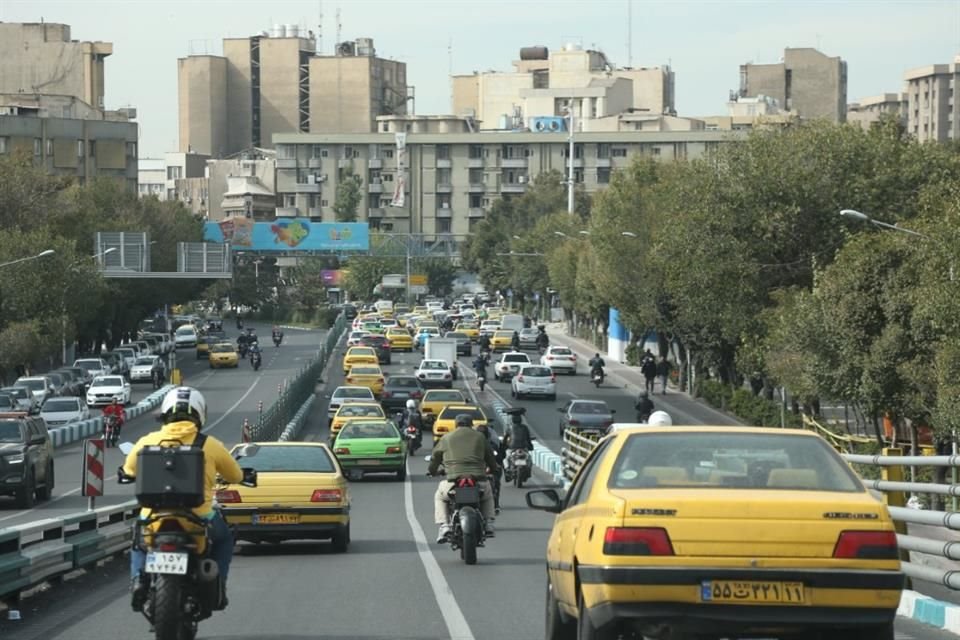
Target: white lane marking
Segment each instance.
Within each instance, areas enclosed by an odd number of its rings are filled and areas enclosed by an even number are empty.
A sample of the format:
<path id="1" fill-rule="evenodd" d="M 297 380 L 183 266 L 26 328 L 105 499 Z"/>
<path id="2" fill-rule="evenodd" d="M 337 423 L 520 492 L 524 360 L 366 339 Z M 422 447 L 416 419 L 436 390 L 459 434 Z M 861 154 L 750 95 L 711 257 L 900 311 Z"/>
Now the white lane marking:
<path id="1" fill-rule="evenodd" d="M 407 468 L 407 478 L 404 484 L 405 511 L 407 519 L 415 540 L 419 557 L 424 568 L 451 640 L 474 640 L 474 637 L 464 616 L 429 546 L 424 532 L 417 519 L 413 509 L 412 484 L 408 459 Z"/>
<path id="2" fill-rule="evenodd" d="M 39 509 L 59 501 L 66 497 L 73 495 L 81 491 L 81 486 L 77 488 L 67 491 L 35 507 L 6 516 L 0 517 L 0 521 L 8 520 Z M 232 405 L 229 409 L 214 422 L 202 430 L 204 431 L 210 431 L 230 415 L 237 406 L 247 398 L 260 381 L 258 377 L 240 398 L 237 402 Z M 116 480 L 116 475 L 105 478 L 105 482 Z"/>

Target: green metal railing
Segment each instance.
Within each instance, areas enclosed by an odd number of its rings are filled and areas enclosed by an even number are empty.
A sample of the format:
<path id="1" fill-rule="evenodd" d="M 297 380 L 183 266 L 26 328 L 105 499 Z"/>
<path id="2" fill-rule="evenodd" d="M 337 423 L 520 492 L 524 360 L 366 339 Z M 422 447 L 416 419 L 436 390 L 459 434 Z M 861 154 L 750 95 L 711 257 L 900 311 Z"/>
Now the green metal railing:
<path id="1" fill-rule="evenodd" d="M 329 359 L 346 328 L 347 322 L 345 314 L 340 313 L 329 331 L 315 358 L 299 370 L 293 381 L 284 381 L 278 385 L 278 396 L 276 401 L 258 416 L 257 421 L 250 426 L 249 438 L 255 441 L 275 441 L 279 439 L 286 426 L 300 408 L 314 393 L 316 385 Z"/>

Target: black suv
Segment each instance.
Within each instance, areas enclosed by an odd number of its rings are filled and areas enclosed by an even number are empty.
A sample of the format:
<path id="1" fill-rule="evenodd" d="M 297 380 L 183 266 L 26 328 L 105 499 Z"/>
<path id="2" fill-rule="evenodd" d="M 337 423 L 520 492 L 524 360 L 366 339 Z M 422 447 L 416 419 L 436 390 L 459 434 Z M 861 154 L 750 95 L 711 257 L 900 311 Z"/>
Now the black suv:
<path id="1" fill-rule="evenodd" d="M 0 494 L 15 495 L 19 508 L 29 508 L 33 506 L 36 499 L 47 500 L 52 496 L 54 485 L 54 456 L 52 443 L 44 421 L 38 417 L 18 416 L 16 417 L 0 417 Z"/>
<path id="2" fill-rule="evenodd" d="M 391 364 L 391 356 L 392 352 L 390 342 L 385 336 L 377 334 L 371 334 L 360 338 L 359 345 L 373 348 L 377 352 L 379 364 Z"/>

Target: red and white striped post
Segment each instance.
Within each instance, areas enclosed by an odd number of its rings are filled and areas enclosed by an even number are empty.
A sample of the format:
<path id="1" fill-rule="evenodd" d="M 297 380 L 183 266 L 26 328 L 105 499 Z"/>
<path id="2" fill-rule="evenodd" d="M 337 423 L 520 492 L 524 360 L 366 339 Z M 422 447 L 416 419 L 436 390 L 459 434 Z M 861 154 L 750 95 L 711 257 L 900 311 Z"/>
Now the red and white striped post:
<path id="1" fill-rule="evenodd" d="M 82 495 L 89 498 L 88 509 L 93 510 L 95 506 L 95 497 L 104 495 L 105 440 L 101 438 L 84 440 L 83 461 L 83 476 L 81 482 Z"/>
<path id="2" fill-rule="evenodd" d="M 246 417 L 243 421 L 242 428 L 241 438 L 243 443 L 247 443 L 251 442 L 251 433 L 249 421 Z"/>

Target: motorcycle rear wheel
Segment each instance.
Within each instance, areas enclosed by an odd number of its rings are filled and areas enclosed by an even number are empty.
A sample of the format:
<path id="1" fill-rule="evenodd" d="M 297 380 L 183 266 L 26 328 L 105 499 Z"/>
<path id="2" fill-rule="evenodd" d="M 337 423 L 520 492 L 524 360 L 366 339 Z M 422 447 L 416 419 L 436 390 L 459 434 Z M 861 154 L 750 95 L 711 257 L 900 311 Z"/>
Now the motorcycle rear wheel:
<path id="1" fill-rule="evenodd" d="M 474 565 L 477 561 L 477 546 L 479 542 L 480 530 L 480 525 L 479 516 L 473 507 L 464 507 L 460 513 L 460 524 L 462 535 L 461 557 L 467 565 Z"/>
<path id="2" fill-rule="evenodd" d="M 182 577 L 159 574 L 154 577 L 154 584 L 153 623 L 156 640 L 194 640 L 197 632 L 197 625 L 191 620 L 186 619 L 183 609 L 183 600 Z"/>

